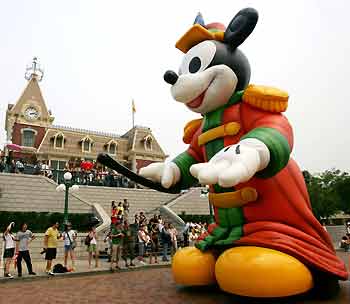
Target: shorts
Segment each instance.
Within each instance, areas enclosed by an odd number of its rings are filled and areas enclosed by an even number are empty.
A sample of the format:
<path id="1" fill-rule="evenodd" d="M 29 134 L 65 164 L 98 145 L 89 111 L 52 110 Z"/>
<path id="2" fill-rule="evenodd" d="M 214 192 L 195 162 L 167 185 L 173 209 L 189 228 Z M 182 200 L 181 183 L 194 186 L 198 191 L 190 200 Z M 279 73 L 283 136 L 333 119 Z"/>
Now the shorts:
<path id="1" fill-rule="evenodd" d="M 92 252 L 96 252 L 97 246 L 96 248 L 96 244 L 89 244 L 91 245 L 87 246 L 87 252 L 94 253 Z"/>
<path id="2" fill-rule="evenodd" d="M 46 251 L 45 256 L 45 260 L 51 260 L 56 259 L 57 249 L 55 248 L 47 248 Z"/>
<path id="3" fill-rule="evenodd" d="M 64 245 L 64 251 L 67 252 L 74 250 L 73 249 L 71 245 Z"/>
<path id="4" fill-rule="evenodd" d="M 4 253 L 3 258 L 13 258 L 13 257 L 15 253 L 15 248 L 7 248 L 9 249 L 5 249 Z"/>

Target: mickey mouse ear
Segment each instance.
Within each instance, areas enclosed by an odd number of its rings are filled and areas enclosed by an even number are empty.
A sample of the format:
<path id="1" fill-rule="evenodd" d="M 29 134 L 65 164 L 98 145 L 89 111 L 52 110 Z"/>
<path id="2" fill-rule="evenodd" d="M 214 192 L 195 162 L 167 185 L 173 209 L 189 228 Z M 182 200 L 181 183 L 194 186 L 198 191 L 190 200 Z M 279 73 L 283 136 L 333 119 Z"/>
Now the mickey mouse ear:
<path id="1" fill-rule="evenodd" d="M 234 48 L 236 48 L 244 42 L 247 37 L 251 34 L 255 27 L 257 23 L 258 19 L 258 12 L 253 8 L 245 8 L 238 12 L 235 16 L 231 21 L 226 30 L 224 36 L 224 42 L 228 43 Z"/>
<path id="2" fill-rule="evenodd" d="M 193 24 L 198 24 L 204 27 L 205 27 L 205 24 L 202 14 L 199 12 L 196 17 Z"/>

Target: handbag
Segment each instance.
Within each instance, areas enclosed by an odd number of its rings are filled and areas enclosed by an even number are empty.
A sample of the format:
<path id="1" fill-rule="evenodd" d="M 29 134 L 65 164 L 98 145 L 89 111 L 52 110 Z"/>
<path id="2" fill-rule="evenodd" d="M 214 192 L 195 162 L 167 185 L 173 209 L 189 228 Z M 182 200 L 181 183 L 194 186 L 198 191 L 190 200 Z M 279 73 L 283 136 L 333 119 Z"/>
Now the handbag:
<path id="1" fill-rule="evenodd" d="M 76 241 L 74 240 L 72 241 L 69 235 L 69 232 L 66 232 L 67 235 L 70 242 L 70 245 L 73 251 L 76 247 Z"/>

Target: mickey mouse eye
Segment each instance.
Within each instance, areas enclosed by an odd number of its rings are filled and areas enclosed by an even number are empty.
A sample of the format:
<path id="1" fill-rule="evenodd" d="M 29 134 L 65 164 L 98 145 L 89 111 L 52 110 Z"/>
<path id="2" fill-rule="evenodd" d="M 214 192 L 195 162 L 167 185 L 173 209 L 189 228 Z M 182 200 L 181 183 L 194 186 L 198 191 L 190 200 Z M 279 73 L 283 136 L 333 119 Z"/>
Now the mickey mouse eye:
<path id="1" fill-rule="evenodd" d="M 204 70 L 209 66 L 213 59 L 215 55 L 216 51 L 216 46 L 214 42 L 210 41 L 204 41 L 190 49 L 186 54 L 183 59 L 182 63 L 179 70 L 179 74 L 195 73 L 200 72 Z"/>

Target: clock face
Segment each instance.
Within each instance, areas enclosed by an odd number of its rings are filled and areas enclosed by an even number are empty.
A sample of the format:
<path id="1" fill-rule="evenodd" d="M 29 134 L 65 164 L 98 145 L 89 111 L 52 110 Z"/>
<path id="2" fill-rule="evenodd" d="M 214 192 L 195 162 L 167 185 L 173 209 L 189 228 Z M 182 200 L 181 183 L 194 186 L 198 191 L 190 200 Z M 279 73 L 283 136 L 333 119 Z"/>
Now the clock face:
<path id="1" fill-rule="evenodd" d="M 30 120 L 34 120 L 38 118 L 39 117 L 39 113 L 38 110 L 34 107 L 31 106 L 29 107 L 25 110 L 25 114 L 26 118 Z"/>

